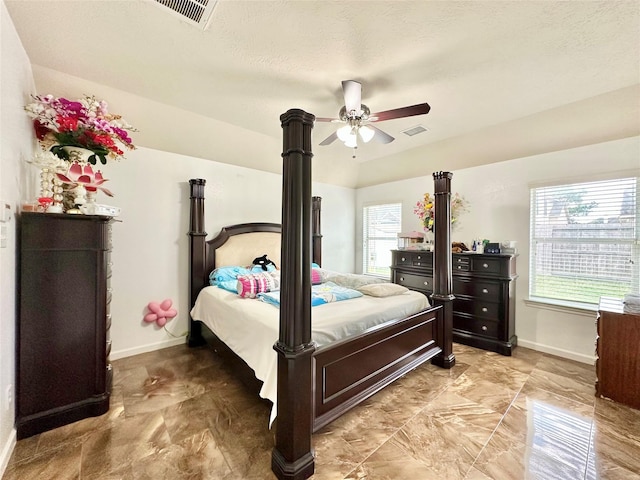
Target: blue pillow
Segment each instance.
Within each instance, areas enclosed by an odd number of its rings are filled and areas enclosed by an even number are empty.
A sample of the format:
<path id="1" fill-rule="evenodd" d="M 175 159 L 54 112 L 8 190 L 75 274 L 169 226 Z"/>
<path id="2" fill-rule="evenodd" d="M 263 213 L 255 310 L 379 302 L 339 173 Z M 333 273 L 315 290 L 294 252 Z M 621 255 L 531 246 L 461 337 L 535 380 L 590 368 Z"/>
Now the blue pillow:
<path id="1" fill-rule="evenodd" d="M 216 283 L 218 287 L 233 293 L 238 293 L 237 286 L 238 281 L 235 279 L 233 280 L 227 280 L 219 282 Z"/>
<path id="2" fill-rule="evenodd" d="M 223 267 L 217 268 L 213 271 L 211 273 L 209 277 L 210 283 L 212 285 L 216 285 L 220 282 L 228 281 L 232 280 L 235 281 L 239 275 L 244 275 L 252 272 L 250 270 L 244 267 L 236 266 L 230 266 L 228 267 Z"/>

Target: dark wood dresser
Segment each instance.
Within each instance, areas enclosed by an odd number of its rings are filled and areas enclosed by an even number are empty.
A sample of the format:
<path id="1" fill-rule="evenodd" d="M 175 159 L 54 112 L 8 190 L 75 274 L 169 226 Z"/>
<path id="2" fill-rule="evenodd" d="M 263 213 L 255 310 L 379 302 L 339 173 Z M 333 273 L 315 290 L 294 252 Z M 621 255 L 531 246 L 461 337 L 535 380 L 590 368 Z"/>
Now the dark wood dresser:
<path id="1" fill-rule="evenodd" d="M 515 334 L 515 292 L 517 275 L 516 270 L 516 255 L 463 253 L 453 253 L 452 258 L 452 278 L 454 299 L 453 304 L 453 341 L 510 356 L 517 343 L 517 338 Z M 408 250 L 393 250 L 392 254 L 391 281 L 430 295 L 433 289 L 433 255 L 430 251 Z"/>
<path id="2" fill-rule="evenodd" d="M 640 410 L 640 314 L 624 312 L 622 299 L 601 297 L 596 319 L 597 332 L 596 347 L 596 396 L 607 398 Z"/>
<path id="3" fill-rule="evenodd" d="M 108 411 L 112 378 L 112 370 L 108 360 L 111 344 L 109 337 L 111 290 L 110 286 L 111 268 L 110 258 L 112 217 L 22 212 L 19 217 L 18 318 L 16 345 L 16 427 L 18 440 L 91 416 L 101 415 Z"/>

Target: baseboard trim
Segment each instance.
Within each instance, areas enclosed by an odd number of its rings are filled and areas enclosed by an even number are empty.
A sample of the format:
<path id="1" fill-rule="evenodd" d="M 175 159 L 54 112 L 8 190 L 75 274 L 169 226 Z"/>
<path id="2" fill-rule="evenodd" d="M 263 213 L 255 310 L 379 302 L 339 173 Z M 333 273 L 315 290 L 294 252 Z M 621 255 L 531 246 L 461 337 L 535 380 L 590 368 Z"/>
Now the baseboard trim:
<path id="1" fill-rule="evenodd" d="M 560 357 L 565 358 L 587 364 L 594 365 L 595 363 L 595 354 L 591 356 L 553 347 L 535 342 L 531 342 L 518 337 L 518 345 L 524 347 L 545 353 L 551 354 Z"/>
<path id="2" fill-rule="evenodd" d="M 109 356 L 111 361 L 140 354 L 158 350 L 178 345 L 186 344 L 186 338 L 182 335 L 181 337 L 162 341 L 157 343 L 144 345 L 132 348 L 120 350 L 112 350 Z"/>
<path id="3" fill-rule="evenodd" d="M 17 433 L 15 428 L 12 428 L 10 433 L 8 437 L 5 442 L 0 454 L 0 478 L 3 477 L 16 444 L 17 440 Z"/>

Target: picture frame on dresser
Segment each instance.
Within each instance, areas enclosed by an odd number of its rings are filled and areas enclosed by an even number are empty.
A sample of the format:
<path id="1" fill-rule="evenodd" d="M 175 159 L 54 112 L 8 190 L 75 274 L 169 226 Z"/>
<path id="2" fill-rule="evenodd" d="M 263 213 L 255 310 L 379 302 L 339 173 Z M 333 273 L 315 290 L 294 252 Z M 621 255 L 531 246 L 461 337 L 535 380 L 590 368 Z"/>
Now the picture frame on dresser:
<path id="1" fill-rule="evenodd" d="M 517 254 L 481 254 L 473 252 L 452 253 L 452 256 L 453 312 L 453 341 L 510 356 L 517 345 L 517 337 L 515 333 L 515 304 L 517 272 L 516 267 Z M 433 253 L 428 251 L 414 250 L 392 250 L 391 281 L 413 290 L 421 291 L 428 296 L 433 292 Z"/>

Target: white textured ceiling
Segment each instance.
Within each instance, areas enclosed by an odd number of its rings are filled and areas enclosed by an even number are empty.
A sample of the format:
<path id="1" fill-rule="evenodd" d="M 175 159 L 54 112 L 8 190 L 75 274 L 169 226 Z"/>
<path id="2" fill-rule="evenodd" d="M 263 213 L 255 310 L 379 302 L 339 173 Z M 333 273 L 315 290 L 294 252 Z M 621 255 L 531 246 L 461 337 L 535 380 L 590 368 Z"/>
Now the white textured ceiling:
<path id="1" fill-rule="evenodd" d="M 74 1 L 4 0 L 32 63 L 141 97 L 237 127 L 239 132 L 251 132 L 281 142 L 280 115 L 291 108 L 301 108 L 320 117 L 335 117 L 343 104 L 340 80 L 355 79 L 363 83 L 363 102 L 376 112 L 428 101 L 432 109 L 428 115 L 375 123 L 397 139 L 386 146 L 373 142 L 359 146 L 355 162 L 351 150 L 337 142 L 325 148 L 317 145 L 336 129 L 334 124 L 316 123 L 313 134 L 315 156 L 356 165 L 357 173 L 349 184 L 359 186 L 431 173 L 435 169 L 451 169 L 640 134 L 640 1 L 628 1 L 266 1 L 219 0 L 209 27 L 204 31 L 182 21 L 147 0 L 90 0 Z M 429 132 L 409 137 L 400 132 L 421 123 Z M 146 146 L 155 147 L 153 136 L 145 135 Z M 136 121 L 120 108 L 120 112 L 134 125 Z M 211 158 L 204 150 L 199 156 Z"/>

